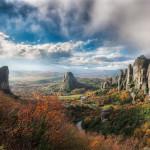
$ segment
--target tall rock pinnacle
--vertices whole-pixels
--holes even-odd
[[[77,81],[72,72],[68,72],[64,75],[63,82],[63,83],[61,87],[61,91],[65,91],[69,92],[74,89],[79,87],[80,85]]]
[[[8,93],[11,93],[9,85],[9,78],[8,80],[9,76],[9,70],[7,66],[4,66],[0,68],[0,89]]]

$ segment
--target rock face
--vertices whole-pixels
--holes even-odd
[[[132,81],[133,75],[133,68],[131,64],[129,64],[127,71],[126,84],[126,90],[129,90],[130,89],[130,85]]]
[[[148,83],[147,80],[147,72],[149,63],[148,59],[144,56],[141,56],[137,58],[134,63],[133,68],[133,81],[135,84],[135,88],[140,89],[141,89],[145,92],[146,92],[147,84]]]
[[[135,61],[133,65],[133,68],[131,64],[128,66],[127,72],[125,69],[124,73],[122,69],[120,72],[120,73],[118,81],[118,89],[119,91],[123,90],[127,90],[131,92],[132,92],[133,89],[139,90],[143,90],[144,94],[149,94],[150,97],[150,60],[146,58],[146,57],[142,55],[143,56],[138,57]]]
[[[108,78],[107,77],[106,82],[108,82],[111,86],[112,84],[112,77]]]
[[[116,76],[118,77],[115,77],[112,84],[117,85],[118,85],[118,78],[120,77]]]
[[[9,79],[8,81],[9,75],[9,70],[7,66],[4,66],[0,68],[0,89],[8,93],[11,93],[9,85]]]
[[[61,91],[64,91],[69,92],[74,89],[77,88],[81,87],[80,86],[80,83],[78,83],[72,72],[68,72],[64,75],[63,79],[63,83],[61,87]]]
[[[147,72],[148,84],[149,93],[148,93],[150,97],[150,64],[149,64]]]
[[[109,119],[109,115],[114,111],[113,107],[110,107],[110,108],[103,110],[101,114],[101,122],[104,123],[108,121]]]
[[[108,78],[107,78],[103,84],[102,82],[101,88],[102,90],[105,89],[109,88],[112,84],[112,77]]]
[[[123,89],[123,83],[124,81],[123,70],[120,70],[120,72],[118,80],[118,91],[124,90]]]

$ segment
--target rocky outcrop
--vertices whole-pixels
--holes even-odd
[[[102,91],[103,89],[107,89],[109,87],[109,83],[105,81],[106,82],[102,83],[101,87]]]
[[[112,77],[108,78],[107,77],[106,82],[108,82],[111,86],[112,84]]]
[[[147,73],[149,62],[149,61],[146,57],[142,55],[143,56],[138,57],[135,61],[133,67],[133,81],[135,84],[135,88],[140,89],[142,89],[146,94],[147,84],[148,84],[147,79]]]
[[[105,89],[109,88],[112,84],[112,77],[108,78],[105,80],[106,81],[101,84],[101,88],[102,90]]]
[[[150,99],[150,64],[149,64],[147,72],[148,84],[148,91],[149,93],[148,92],[149,96],[149,101]]]
[[[129,90],[131,86],[131,84],[133,77],[133,68],[131,64],[129,64],[127,71],[126,84],[126,90]]]
[[[143,90],[144,93],[149,95],[150,97],[150,60],[146,58],[146,57],[142,55],[143,56],[138,57],[135,61],[133,65],[133,68],[131,64],[128,66],[127,72],[126,69],[125,69],[124,73],[122,69],[120,72],[120,73],[118,81],[118,89],[119,91],[123,90],[127,90],[132,93],[134,101],[135,99],[135,95],[131,92],[133,92],[133,89],[139,90]]]
[[[116,76],[113,80],[112,84],[114,85],[118,85],[118,78],[120,77]]]
[[[101,117],[101,122],[104,123],[108,121],[109,119],[109,115],[114,111],[113,107],[110,107],[110,108],[102,110]]]
[[[124,81],[123,70],[120,70],[120,72],[118,80],[118,91],[124,90],[123,89],[123,83]]]
[[[63,83],[61,87],[61,91],[64,91],[69,92],[74,89],[76,88],[80,88],[81,86],[81,84],[77,82],[77,81],[72,72],[68,72],[64,75],[63,79]]]
[[[0,90],[2,90],[8,93],[11,93],[9,85],[9,70],[7,66],[4,66],[0,68]]]

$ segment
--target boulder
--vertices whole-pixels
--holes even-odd
[[[135,103],[136,94],[132,92],[131,94],[132,100],[132,104],[136,104]]]
[[[110,107],[110,108],[103,110],[102,109],[101,118],[101,122],[104,123],[108,121],[109,119],[109,115],[114,111],[113,107]]]

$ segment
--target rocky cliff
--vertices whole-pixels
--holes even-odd
[[[144,94],[149,94],[150,97],[150,59],[148,59],[144,56],[143,55],[139,57],[135,60],[133,66],[130,64],[127,69],[123,70],[120,71],[118,82],[118,89],[119,91],[123,90],[127,90],[131,92],[131,93],[135,90],[133,89],[139,90],[143,90]]]
[[[105,89],[110,88],[108,87],[112,86],[113,83],[112,78],[112,77],[108,78],[105,80],[106,81],[101,84],[101,88],[102,90]]]
[[[76,88],[80,88],[80,83],[78,83],[72,72],[68,72],[64,75],[63,79],[63,83],[61,87],[61,91],[64,91],[69,92],[74,89]]]
[[[9,79],[8,81],[9,75],[9,70],[7,66],[4,66],[0,68],[0,90],[2,90],[8,93],[11,93],[9,85]]]

